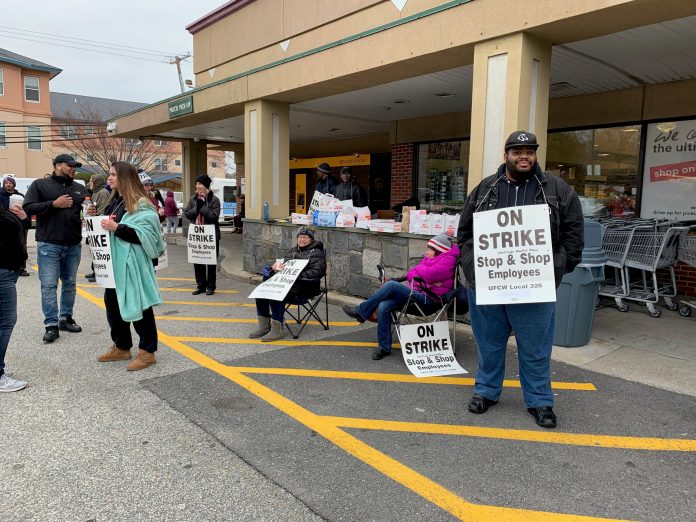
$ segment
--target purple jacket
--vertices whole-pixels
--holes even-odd
[[[407,275],[407,279],[410,283],[416,275],[425,281],[425,286],[433,293],[439,296],[443,296],[454,287],[455,268],[459,254],[459,250],[456,244],[453,244],[451,249],[432,258],[428,258],[424,257],[420,263],[410,270]],[[421,284],[416,283],[416,290],[420,290]]]

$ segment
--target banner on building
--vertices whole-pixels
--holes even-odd
[[[546,302],[556,302],[556,296],[552,245],[548,205],[532,205],[505,208],[474,213],[473,217],[476,299],[477,305],[508,304]]]
[[[647,125],[647,129],[641,203],[641,217],[675,220],[696,220],[696,120],[655,123]]]
[[[95,276],[97,284],[104,288],[115,288],[115,281],[113,269],[113,259],[111,253],[111,239],[109,231],[102,228],[101,223],[103,216],[85,218],[85,235],[86,241],[89,247]]]
[[[256,299],[256,298],[282,301],[286,296],[304,268],[305,268],[310,261],[306,259],[292,259],[284,262],[282,270],[276,273],[271,277],[257,286],[248,297]]]
[[[456,374],[464,374],[469,373],[460,366],[455,357],[449,334],[448,322],[443,320],[438,322],[406,325],[400,326],[400,336],[402,355],[408,369],[417,377],[425,377],[442,376]]]
[[[188,262],[194,264],[217,265],[217,254],[215,225],[197,225],[191,224],[188,229],[187,241],[188,257]]]

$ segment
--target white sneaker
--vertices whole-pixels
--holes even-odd
[[[28,383],[24,381],[18,380],[13,379],[5,373],[0,377],[0,393],[11,392],[15,392],[24,389]]]

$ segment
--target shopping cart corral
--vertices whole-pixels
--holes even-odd
[[[680,242],[678,252],[678,259],[689,266],[696,268],[696,236],[691,235],[683,238]],[[696,308],[696,301],[684,300],[680,302],[679,310],[679,314],[684,317],[688,317],[692,314],[692,309]]]
[[[686,238],[689,230],[689,226],[670,226],[658,221],[650,223],[643,220],[631,222],[613,220],[604,223],[603,246],[609,260],[606,264],[613,269],[613,279],[610,274],[599,290],[599,296],[612,298],[621,312],[629,311],[626,301],[637,302],[647,307],[650,316],[658,318],[662,312],[656,305],[662,297],[667,308],[674,311],[678,308],[673,299],[677,294],[676,276],[674,271],[679,243]],[[668,274],[667,282],[661,282],[657,274],[661,268]]]

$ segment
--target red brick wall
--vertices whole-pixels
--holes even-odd
[[[677,281],[677,290],[680,295],[685,295],[691,297],[696,297],[696,268],[687,265],[681,262],[679,262],[675,269]]]
[[[391,190],[390,205],[394,206],[413,196],[414,148],[414,144],[398,144],[391,147]]]

